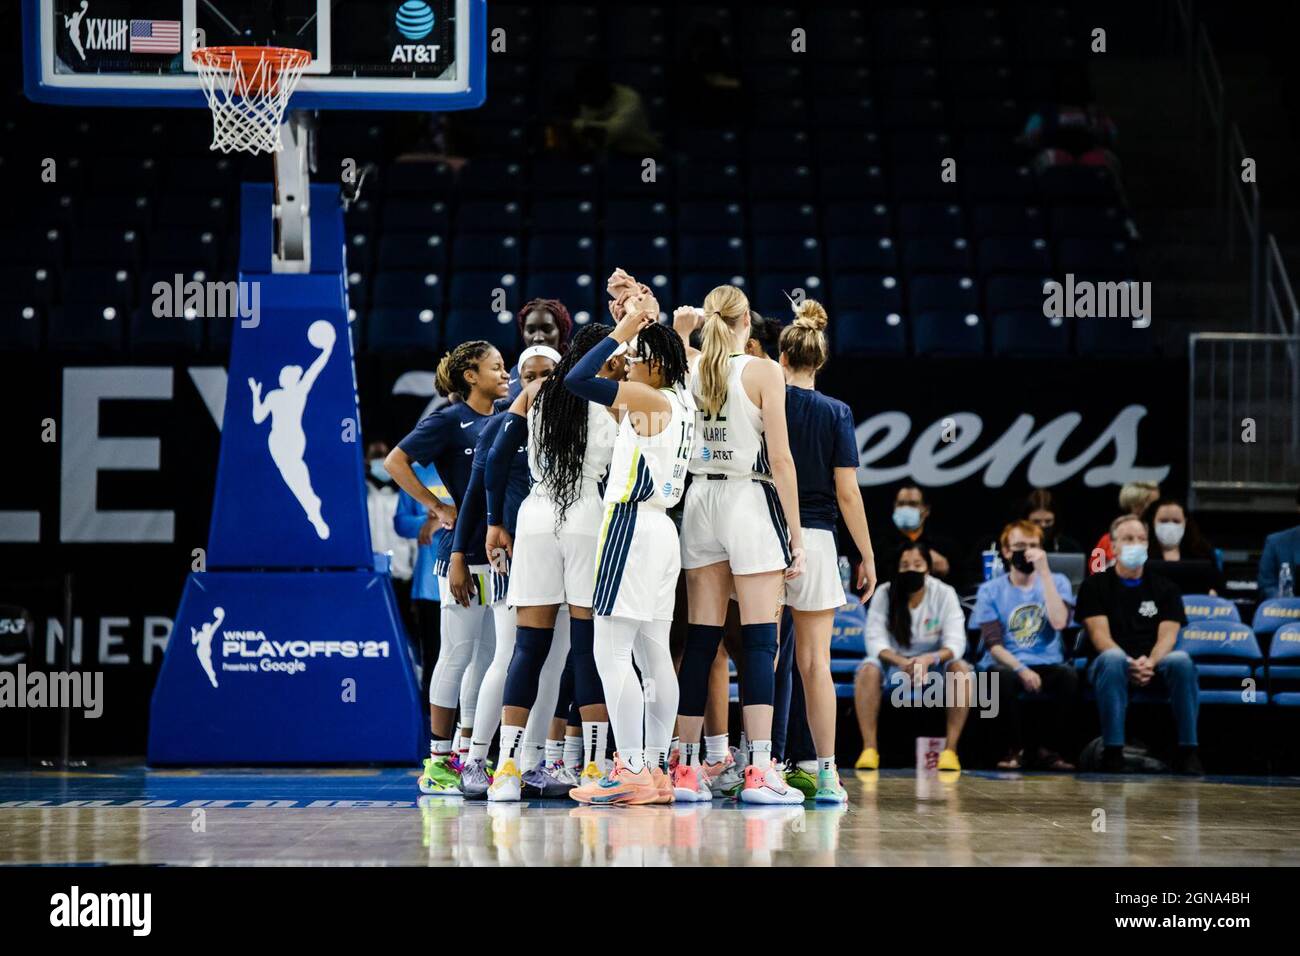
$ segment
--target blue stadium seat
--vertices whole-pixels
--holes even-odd
[[[937,273],[972,274],[974,263],[969,243],[963,238],[947,239],[907,239],[902,244],[904,270],[910,273]]]
[[[1078,204],[1113,205],[1119,201],[1113,178],[1109,170],[1103,167],[1074,165],[1050,167],[1040,172],[1038,186],[1044,198],[1054,205]]]
[[[517,309],[522,303],[518,301],[519,295],[519,281],[516,273],[506,273],[492,271],[454,271],[451,278],[448,303],[449,307],[485,310],[500,307],[509,310]]]
[[[1065,238],[1123,239],[1129,237],[1129,216],[1118,206],[1097,207],[1091,206],[1061,206],[1051,210],[1051,230],[1054,237]]]
[[[978,314],[942,311],[913,314],[913,336],[916,353],[922,356],[946,357],[983,355],[986,351],[984,324]]]
[[[887,186],[881,167],[865,162],[860,163],[824,165],[820,171],[821,194],[825,200],[857,199],[883,199],[887,194]]]
[[[742,203],[733,201],[729,202],[715,201],[682,202],[677,210],[678,230],[683,233],[700,234],[743,235],[745,231],[745,221]]]
[[[1076,348],[1080,356],[1145,357],[1155,352],[1157,344],[1151,328],[1134,328],[1130,320],[1109,318],[1082,318],[1075,322]]]
[[[712,269],[738,274],[746,273],[746,252],[744,240],[740,236],[680,235],[678,241],[678,255],[679,267],[684,271],[696,271],[703,272]]]
[[[897,311],[885,314],[854,311],[850,309],[836,312],[835,321],[830,328],[832,351],[836,356],[904,356],[907,351],[906,332],[902,317]]]
[[[523,205],[519,200],[463,201],[456,212],[456,228],[460,234],[471,233],[516,234],[522,230],[524,222]]]
[[[744,192],[744,184],[740,167],[734,164],[692,163],[682,166],[678,173],[678,192],[684,198],[699,199],[722,198],[740,199]]]
[[[508,160],[484,158],[475,158],[466,163],[460,171],[457,183],[458,194],[470,196],[514,197],[522,192],[526,184],[524,165],[517,160]]]
[[[1042,238],[1010,237],[1006,238],[986,238],[979,241],[978,252],[979,267],[982,274],[1018,274],[1041,275],[1051,272],[1052,262],[1047,240]]]
[[[964,236],[967,232],[961,205],[954,203],[929,202],[925,203],[904,203],[899,208],[899,230],[901,235],[908,238],[941,238],[954,239]]]
[[[989,314],[1026,311],[1042,313],[1046,297],[1043,286],[1052,280],[1046,277],[1008,276],[992,276],[985,281],[985,298],[986,308]]]
[[[1019,357],[1054,356],[1066,356],[1070,350],[1070,320],[1062,317],[1045,317],[1040,307],[1038,311],[1014,311],[995,314],[992,321],[992,354],[996,356]]]
[[[0,349],[7,352],[36,351],[41,347],[44,334],[44,320],[45,310],[35,305],[0,301]]]
[[[502,272],[515,273],[520,271],[522,260],[521,244],[517,237],[510,235],[457,235],[452,249],[452,265],[454,270],[490,269]]]
[[[130,271],[124,268],[95,267],[80,269],[68,269],[61,275],[61,296],[64,303],[81,305],[127,307],[132,304],[134,297],[133,277]]]
[[[547,199],[534,202],[531,209],[532,228],[536,231],[552,233],[560,233],[565,232],[592,235],[597,231],[598,220],[596,203],[589,199]]]
[[[793,295],[795,289],[801,289],[805,297],[822,300],[824,285],[819,275],[802,272],[772,272],[759,275],[751,302],[764,316],[781,316],[789,314],[790,304],[787,294]]]
[[[201,269],[214,273],[221,264],[223,252],[220,233],[208,230],[197,231],[182,227],[156,229],[149,237],[148,263],[151,268],[162,266],[177,266],[189,269]]]
[[[1255,634],[1261,637],[1271,635],[1281,627],[1290,623],[1300,621],[1300,597],[1266,599],[1259,604],[1255,611],[1251,626]]]
[[[105,351],[116,352],[122,349],[125,330],[128,324],[128,308],[105,304],[66,303],[50,312],[48,327],[48,344],[50,349],[74,351]]]
[[[1092,239],[1065,239],[1058,242],[1058,260],[1060,272],[1090,273],[1118,278],[1132,278],[1136,271],[1136,261],[1128,243],[1122,240]]]
[[[975,203],[1015,203],[1028,204],[1036,194],[1036,183],[1029,168],[1000,165],[968,166],[959,170],[958,183],[962,184],[967,198]]]
[[[365,344],[369,351],[379,353],[404,353],[414,350],[437,352],[442,350],[443,339],[437,310],[432,308],[374,308],[369,314],[366,324]]]
[[[769,127],[792,126],[801,126],[807,124],[812,114],[813,102],[801,95],[778,93],[748,97],[747,105],[749,124],[755,128],[755,137],[766,138],[782,135],[781,131],[775,131]]]
[[[0,302],[8,304],[27,305],[44,308],[50,305],[54,300],[57,275],[53,269],[41,266],[17,265],[0,266]]]
[[[443,236],[438,233],[407,233],[385,232],[379,240],[377,267],[382,271],[415,270],[444,274],[447,268],[447,248]]]
[[[678,131],[679,142],[688,144],[691,157],[724,163],[734,163],[742,157],[742,138],[740,133],[733,129],[693,128],[683,128]]]
[[[444,335],[446,343],[450,345],[470,340],[481,339],[490,342],[500,350],[509,364],[520,351],[519,333],[516,326],[514,313],[508,310],[497,313],[482,307],[453,307],[448,314]]]
[[[25,264],[55,267],[62,264],[64,257],[64,230],[54,227],[24,226],[0,230],[0,260],[7,264]]]
[[[1237,606],[1233,601],[1213,595],[1187,594],[1182,597],[1184,612],[1188,622],[1217,621],[1241,622]]]
[[[557,299],[565,304],[575,321],[583,314],[589,322],[598,312],[607,315],[603,301],[605,297],[603,284],[593,272],[556,271],[530,272],[525,284],[524,299],[545,298]]]
[[[1259,690],[1250,698],[1243,694],[1243,682],[1256,679],[1257,671],[1263,660],[1256,637],[1249,627],[1238,622],[1224,621],[1197,621],[1181,627],[1176,648],[1187,652],[1196,662],[1201,704],[1265,704],[1268,698],[1267,690]]]
[[[699,307],[709,292],[715,287],[722,284],[735,285],[746,291],[747,282],[743,274],[728,276],[712,271],[699,273],[683,272],[678,278],[676,304]]]
[[[535,232],[529,240],[527,258],[528,270],[571,270],[581,272],[595,272],[597,267],[596,240],[590,235],[545,234]]]
[[[620,266],[635,276],[640,272],[654,272],[669,273],[672,269],[672,244],[667,236],[663,235],[607,236],[604,242],[602,269],[607,273]]]
[[[402,271],[378,273],[372,285],[370,299],[376,307],[398,307],[430,308],[436,311],[441,310],[444,293],[444,282],[439,274],[421,270],[402,270]]]
[[[938,131],[946,127],[946,114],[943,101],[937,97],[893,97],[886,100],[881,111],[881,124],[890,130],[907,130],[926,129]]]
[[[959,96],[954,102],[952,111],[955,127],[964,133],[977,130],[1002,132],[1011,140],[1026,116],[1025,111],[1017,101],[1008,97],[967,97]]]
[[[132,352],[143,353],[160,351],[197,353],[202,349],[204,336],[204,320],[195,314],[188,314],[177,317],[171,316],[155,317],[150,301],[131,311],[129,323],[129,344]]]
[[[889,137],[887,145],[890,157],[895,166],[921,166],[933,170],[938,170],[942,159],[953,155],[952,141],[947,133],[929,130],[897,131]]]
[[[771,199],[809,199],[815,196],[817,188],[816,178],[811,167],[804,164],[787,164],[762,163],[751,166],[749,184],[750,194],[756,198]]]
[[[642,160],[627,158],[612,159],[607,163],[601,185],[603,194],[610,197],[655,199],[671,194],[674,176],[672,167],[662,162],[656,162],[653,180],[646,181]],[[736,192],[739,193],[739,173],[737,169],[736,176]]]
[[[531,172],[532,194],[545,197],[568,196],[587,198],[595,196],[599,186],[596,165],[589,163],[576,163],[571,160],[554,158],[544,158],[534,161]]]
[[[872,319],[883,320],[892,315],[900,317],[903,313],[902,288],[899,280],[895,276],[853,275],[841,275],[834,278],[831,290],[831,303],[835,314],[850,313],[865,315]],[[837,320],[831,327],[837,330],[844,322]]]
[[[908,285],[909,308],[913,316],[925,312],[958,312],[963,314],[977,312],[979,304],[978,288],[974,279],[968,276],[944,275],[920,275],[913,278]]]
[[[135,228],[117,226],[83,226],[72,231],[68,244],[68,259],[79,266],[112,265],[128,265],[134,268],[140,264],[144,236]]]
[[[749,140],[746,152],[749,163],[753,166],[767,163],[782,162],[790,164],[809,164],[813,157],[812,136],[806,129],[789,128],[779,131],[779,135],[753,137]]]
[[[450,209],[446,201],[408,198],[395,198],[386,200],[382,208],[381,217],[385,230],[412,232],[436,232],[447,236],[450,230]]]
[[[937,161],[931,164],[899,166],[894,169],[891,182],[891,194],[899,200],[906,202],[944,202],[951,203],[960,199],[960,187],[958,182],[944,182],[940,165]]]
[[[1038,237],[1044,234],[1045,228],[1042,210],[1037,206],[1018,204],[979,204],[973,207],[972,216],[973,233],[977,238],[994,237]]]
[[[156,224],[160,226],[190,226],[197,229],[224,230],[229,225],[230,205],[225,197],[212,195],[177,195],[168,197],[165,202],[158,204],[156,212]]]
[[[1300,707],[1300,622],[1291,622],[1275,630],[1269,643],[1267,667],[1269,700],[1275,705],[1285,707]]]
[[[814,203],[792,200],[779,201],[756,202],[751,205],[751,214],[754,233],[760,237],[770,235],[815,235],[817,231],[817,207]]]
[[[779,236],[760,238],[754,242],[754,259],[756,273],[760,276],[766,272],[777,270],[806,272],[810,274],[820,273],[822,266],[822,253],[820,241],[814,236]]]
[[[820,173],[824,176],[825,167],[836,164],[857,163],[865,167],[880,167],[885,159],[882,137],[873,129],[840,129],[834,130],[834,135],[824,134],[818,136],[814,148]]]
[[[100,195],[84,197],[77,211],[78,225],[114,226],[118,228],[127,227],[147,230],[153,220],[153,203],[149,196],[141,194],[124,195]]]
[[[835,202],[824,207],[823,215],[826,235],[831,236],[850,235],[885,236],[895,235],[889,206],[883,203],[875,202],[849,201],[851,202]]]
[[[604,215],[605,229],[610,234],[621,235],[637,233],[655,235],[665,235],[671,232],[673,218],[670,205],[662,200],[608,200],[605,205]],[[743,217],[739,215],[739,204],[717,204],[721,207],[732,205],[735,210],[734,220],[743,226]],[[697,229],[691,231],[705,231]]]
[[[417,197],[439,196],[443,197],[453,194],[455,186],[455,176],[450,166],[441,162],[413,162],[404,161],[394,163],[385,169],[384,186],[386,194],[391,196],[406,195]]]
[[[827,264],[832,275],[854,272],[895,273],[899,267],[897,251],[894,241],[886,236],[879,237],[839,236],[829,239],[827,246]]]

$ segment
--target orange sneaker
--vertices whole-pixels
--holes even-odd
[[[675,802],[674,787],[668,774],[664,773],[660,768],[654,767],[651,772],[657,786],[659,796],[655,803],[668,804]]]
[[[583,803],[590,803],[589,796],[594,793],[616,773],[626,768],[616,751],[614,765],[606,776],[596,776],[599,772],[594,762],[590,763],[580,779],[580,784],[569,791],[569,797]]]
[[[608,779],[593,789],[585,789],[573,796],[581,802],[593,805],[640,805],[660,802],[661,792],[650,768],[644,766],[640,772],[633,772],[618,758],[615,767]]]
[[[693,802],[711,802],[712,794],[705,781],[703,769],[697,766],[683,764],[679,764],[673,772],[672,779],[675,800],[682,803]]]

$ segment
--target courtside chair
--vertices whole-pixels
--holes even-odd
[[[729,199],[740,200],[744,194],[744,178],[739,164],[728,163],[692,162],[683,164],[677,172],[677,183],[678,195],[684,199]],[[658,191],[662,190],[663,186],[659,184]],[[641,178],[638,170],[637,179]]]
[[[1186,651],[1196,664],[1201,703],[1233,705],[1267,704],[1268,695],[1263,678],[1263,657],[1252,629],[1240,622],[1224,621],[1193,621],[1180,629],[1176,649]],[[1254,700],[1245,699],[1246,680],[1255,680]]]
[[[130,352],[137,354],[189,354],[198,352],[203,348],[204,332],[204,319],[194,311],[188,311],[180,317],[154,316],[151,301],[142,299],[142,304],[131,311],[128,335]]]
[[[928,202],[943,202],[950,203],[961,198],[959,187],[956,183],[943,181],[939,174],[939,165],[937,161],[910,165],[896,165],[890,178],[890,189],[892,197],[899,202],[911,203]]]
[[[752,165],[750,171],[749,184],[750,194],[752,198],[810,200],[816,197],[817,190],[816,177],[811,166],[806,164],[780,164],[771,162]]]
[[[404,270],[392,272],[381,272],[376,275],[371,286],[371,300],[373,304],[382,307],[402,307],[431,308],[441,311],[444,296],[445,282],[440,274],[421,270]],[[482,301],[487,302],[486,296]]]
[[[1118,196],[1112,175],[1106,167],[1075,165],[1049,167],[1038,175],[1038,185],[1041,195],[1053,205],[1087,205],[1100,206],[1117,204]]]
[[[1300,621],[1281,625],[1273,634],[1268,650],[1268,689],[1270,702],[1280,707],[1300,707]]]
[[[754,136],[749,139],[745,152],[747,161],[753,166],[769,163],[782,163],[807,166],[812,163],[814,135],[806,129],[788,128],[780,131],[779,135],[767,136]]]
[[[1237,606],[1233,601],[1213,595],[1199,594],[1189,594],[1182,597],[1184,612],[1188,622],[1225,621],[1240,623],[1241,619]]]
[[[880,134],[872,129],[838,128],[819,130],[815,139],[814,153],[819,171],[824,179],[826,167],[837,164],[858,163],[865,167],[878,169],[883,165],[885,158],[884,142]]]
[[[679,145],[693,158],[722,163],[733,163],[741,159],[743,138],[739,132],[733,129],[683,128],[677,131]]]
[[[118,229],[129,228],[148,230],[153,223],[153,201],[145,194],[115,195],[86,196],[79,206],[76,216],[79,226],[112,226]]]
[[[1036,182],[1029,167],[994,164],[967,167],[959,172],[958,184],[969,201],[976,203],[1032,204],[1037,194]]]
[[[948,133],[929,130],[915,130],[911,131],[896,131],[889,136],[885,147],[894,166],[927,166],[932,170],[937,170],[942,159],[954,155],[952,139]]]
[[[53,268],[43,266],[23,265],[1,265],[0,270],[0,302],[8,304],[21,304],[39,307],[43,310],[54,304],[57,274]]]
[[[41,226],[21,225],[14,228],[0,229],[0,261],[7,265],[20,264],[40,265],[50,268],[62,266],[64,259],[64,230],[54,226]]]
[[[74,351],[103,351],[116,352],[122,350],[131,306],[109,303],[66,302],[51,311],[48,328],[48,344],[50,349]]]
[[[884,174],[880,166],[870,162],[852,163],[840,163],[824,165],[820,171],[820,185],[823,202],[859,199],[883,200],[889,195]]]

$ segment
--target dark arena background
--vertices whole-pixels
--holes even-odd
[[[1259,2],[638,2],[15,0],[0,10],[0,182],[0,370],[4,399],[0,493],[0,863],[9,866],[872,866],[1043,867],[1085,929],[1118,928],[1127,917],[1210,921],[1217,935],[1269,923],[1271,897],[1241,874],[1300,863],[1300,493],[1300,204],[1294,11]],[[876,745],[863,735],[863,661],[875,654],[856,586],[862,553],[842,520],[837,538],[850,601],[836,612],[829,663],[836,693],[835,754],[847,802],[752,806],[723,793],[711,802],[599,807],[562,798],[483,803],[417,787],[429,748],[427,606],[434,572],[393,518],[413,502],[376,464],[444,400],[434,386],[439,360],[462,341],[487,339],[513,370],[537,299],[561,301],[574,330],[611,321],[605,279],[620,266],[650,288],[666,321],[719,285],[737,285],[776,332],[805,298],[826,306],[830,357],[815,386],[850,407],[878,583],[899,582],[898,544],[919,538],[944,558],[941,578],[961,603],[969,667],[992,678],[982,586],[1003,573],[1003,528],[1027,519],[1069,593],[1069,623],[1054,629],[1044,600],[1027,598],[1001,624],[1055,635],[1074,693],[1000,684],[1019,707],[975,705],[948,766],[951,700],[884,696]],[[1168,680],[1131,691],[1124,751],[1103,738],[1094,638],[1074,602],[1093,574],[1117,580],[1123,528],[1146,537],[1148,574],[1172,587],[1179,653],[1190,658],[1193,740]],[[276,156],[218,149],[193,49],[240,45],[307,50]],[[774,751],[790,781],[813,756],[788,617],[781,630]],[[133,870],[119,888],[153,890],[159,930],[189,910],[188,895]],[[29,908],[37,926],[75,880],[54,870]],[[735,663],[726,713],[729,753],[746,762]],[[880,922],[916,891],[882,882],[868,892]],[[1014,748],[1012,721],[1054,735],[1042,751]],[[1169,867],[1205,867],[1193,888]]]

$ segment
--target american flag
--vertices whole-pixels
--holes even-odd
[[[133,53],[155,53],[176,54],[180,52],[180,31],[181,25],[178,21],[131,20],[129,50]]]

